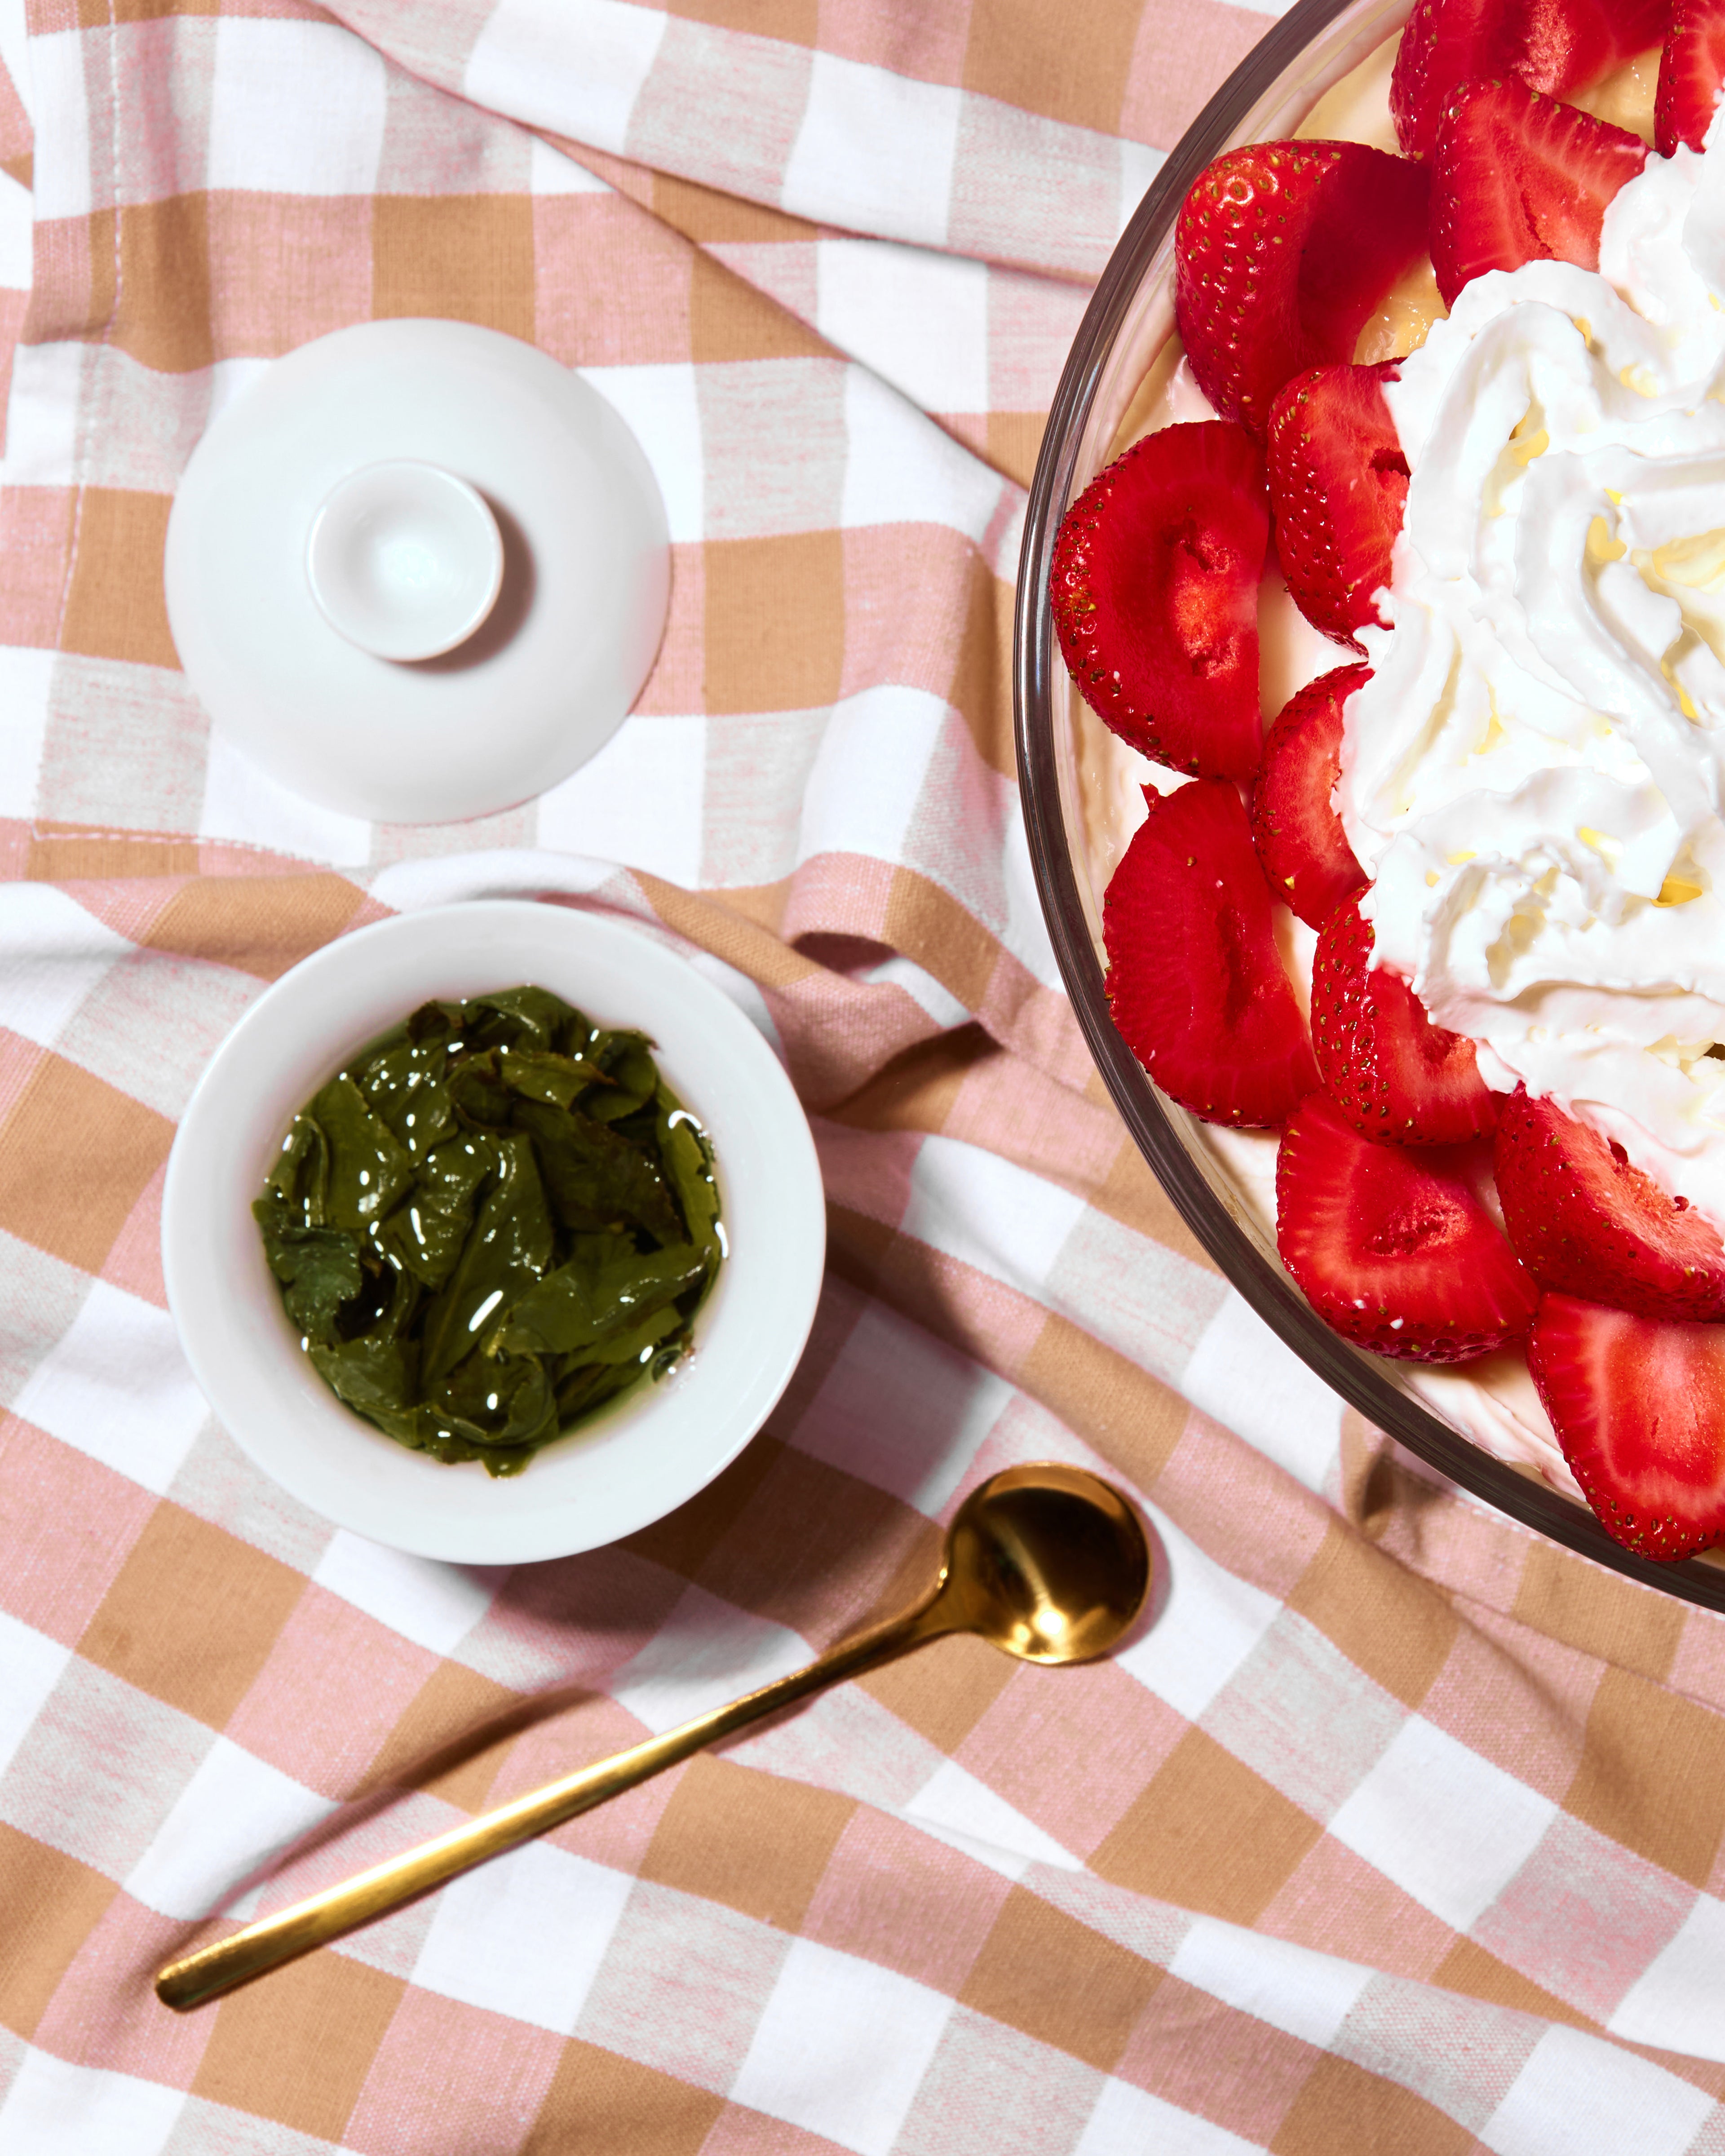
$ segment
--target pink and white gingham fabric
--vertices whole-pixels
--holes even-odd
[[[1621,2156],[1725,2150],[1725,1635],[1717,1619],[1594,1569],[1420,1476],[1272,1340],[1179,1225],[1090,1070],[1044,935],[1013,775],[1008,678],[1012,578],[1041,418],[1093,279],[1167,146],[1271,18],[1226,0],[1103,0],[1076,16],[1021,0],[692,0],[672,11],[617,0],[36,0],[0,9],[0,365],[9,385],[0,489],[0,2156]],[[413,1561],[330,1527],[259,1478],[210,1416],[177,1350],[156,1251],[162,1171],[177,1119],[214,1045],[267,982],[329,938],[384,911],[499,892],[609,912],[695,956],[779,1050],[812,1115],[830,1199],[832,1265],[809,1354],[766,1432],[702,1497],[628,1544],[495,1573]],[[542,799],[475,824],[382,827],[309,808],[213,738],[177,666],[160,594],[161,542],[176,481],[203,428],[285,351],[352,321],[421,313],[487,322],[578,368],[634,426],[660,478],[675,545],[670,628],[637,713],[596,761]],[[169,1955],[798,1662],[905,1594],[965,1492],[1001,1465],[1053,1455],[1099,1466],[1144,1506],[1160,1564],[1150,1618],[1111,1662],[1050,1672],[949,1641],[684,1768],[209,2010],[173,2017],[149,1989]]]

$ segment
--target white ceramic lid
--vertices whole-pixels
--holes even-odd
[[[313,341],[278,362],[212,424],[190,459],[170,517],[164,571],[170,625],[187,678],[217,728],[277,778],[323,806],[374,820],[413,823],[465,819],[503,810],[556,784],[593,756],[619,726],[644,682],[663,634],[670,563],[663,505],[647,461],[623,419],[582,379],[528,344],[470,324],[400,319],[358,325]],[[306,564],[312,526],[326,501],[367,468],[403,460],[449,474],[480,495],[502,538],[501,587],[475,632],[444,653],[412,663],[361,648],[319,606]]]

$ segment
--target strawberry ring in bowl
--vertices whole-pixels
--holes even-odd
[[[1455,1483],[1560,1543],[1678,1597],[1725,1609],[1725,982],[1712,870],[1725,879],[1725,789],[1709,737],[1725,733],[1725,624],[1706,612],[1725,541],[1692,507],[1725,483],[1725,191],[1701,154],[1725,68],[1724,0],[1299,0],[1219,93],[1167,161],[1099,283],[1055,401],[1030,500],[1019,588],[1015,681],[1020,784],[1044,911],[1076,1014],[1115,1102],[1178,1208],[1240,1294],[1341,1396]]]

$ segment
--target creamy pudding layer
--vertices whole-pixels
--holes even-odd
[[[1366,901],[1381,963],[1409,977],[1435,1021],[1477,1040],[1487,1082],[1547,1096],[1619,1142],[1633,1162],[1725,1226],[1725,135],[1717,122],[1706,154],[1652,159],[1607,213],[1599,275],[1545,261],[1470,284],[1386,393],[1413,475],[1386,608],[1394,627],[1362,634],[1375,676],[1348,704],[1338,808],[1373,888]]]

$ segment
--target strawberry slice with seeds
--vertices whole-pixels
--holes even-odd
[[[1147,788],[1147,820],[1135,834],[1109,886],[1103,906],[1109,999],[1114,1023],[1161,1090],[1205,1121],[1249,1127],[1280,1124],[1318,1081],[1306,1025],[1276,948],[1270,895],[1252,849],[1246,815],[1235,786],[1222,780],[1198,780],[1164,797]]]
[[[1424,167],[1360,144],[1285,141],[1245,146],[1215,159],[1189,190],[1179,213],[1175,244],[1177,318],[1194,377],[1216,411],[1263,438],[1272,398],[1289,377],[1322,364],[1351,361],[1358,333],[1395,280],[1427,250],[1429,186]]]
[[[1426,156],[1432,151],[1442,110],[1451,92],[1465,80],[1512,74],[1538,90],[1554,96],[1589,85],[1666,37],[1668,0],[1416,0],[1397,53],[1389,96],[1399,143],[1409,156]]]
[[[1390,583],[1392,548],[1402,525],[1409,482],[1409,468],[1383,388],[1400,377],[1394,361],[1370,367],[1347,365],[1314,369],[1286,382],[1271,403],[1266,444],[1266,470],[1278,556],[1295,603],[1314,626],[1342,641],[1353,644],[1358,629],[1382,620],[1372,594]]]
[[[1064,660],[1086,700],[1117,734],[1151,757],[1188,773],[1245,778],[1257,768],[1263,735],[1258,693],[1258,592],[1268,544],[1269,519],[1261,453],[1240,427],[1211,422],[1171,425],[1142,440],[1097,476],[1070,509],[1057,535],[1050,575],[1050,599]]]
[[[1473,1041],[1433,1024],[1408,983],[1394,973],[1369,966],[1375,936],[1353,898],[1338,906],[1319,934],[1311,990],[1314,1049],[1327,1090],[1350,1124],[1374,1141],[1412,1144],[1454,1145],[1491,1130],[1496,1117],[1493,1100],[1479,1074]]]
[[[1449,99],[1439,126],[1435,154],[1431,213],[1431,254],[1440,292],[1448,305],[1471,280],[1493,269],[1512,270],[1527,261],[1552,258],[1597,270],[1604,213],[1620,189],[1641,170],[1649,152],[1638,136],[1537,92],[1516,78],[1464,82]]]
[[[1670,24],[1661,55],[1656,105],[1656,146],[1660,156],[1670,157],[1680,143],[1700,151],[1725,85],[1725,0],[1672,0]]]
[[[1725,1319],[1725,1246],[1712,1225],[1681,1198],[1672,1198],[1629,1161],[1622,1147],[1522,1088],[1500,1106],[1494,1165],[1508,1234],[1517,1251],[1545,1288],[1648,1317],[1682,1322]]]
[[[1527,1343],[1529,1368],[1567,1460],[1601,1525],[1622,1546],[1655,1561],[1676,1560],[1725,1539],[1725,1326],[1652,1319],[1553,1292],[1543,1296]]]
[[[1351,1128],[1333,1101],[1317,1093],[1301,1104],[1285,1130],[1276,1161],[1277,1244],[1284,1265],[1322,1317],[1342,1336],[1384,1356],[1439,1364],[1467,1360],[1503,1346],[1525,1332],[1539,1299],[1537,1287],[1491,1219],[1461,1154],[1372,1143]]]
[[[1521,0],[1521,49],[1514,71],[1536,89],[1553,95],[1584,89],[1649,49],[1661,44],[1666,33],[1671,0]]]
[[[1404,152],[1417,158],[1429,156],[1435,146],[1439,121],[1448,98],[1462,80],[1513,72],[1518,48],[1519,9],[1511,0],[1415,0],[1397,51],[1390,82],[1389,105],[1399,143]]]
[[[1253,794],[1251,820],[1253,842],[1270,887],[1308,926],[1322,928],[1343,900],[1364,889],[1368,880],[1350,847],[1332,797],[1339,777],[1345,700],[1372,677],[1368,667],[1338,668],[1296,693],[1278,716],[1266,739],[1263,762]]]

